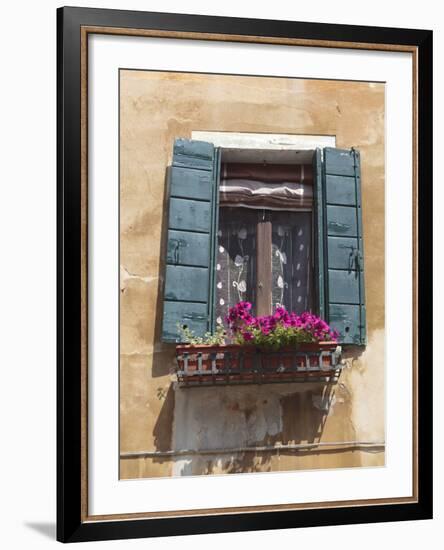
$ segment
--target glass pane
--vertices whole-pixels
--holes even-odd
[[[223,322],[229,308],[240,301],[248,301],[252,303],[254,308],[256,292],[255,268],[256,260],[256,233],[257,211],[241,208],[223,208],[219,209],[218,246],[216,272],[216,319],[218,323]]]
[[[289,212],[269,211],[272,224],[272,300],[273,310],[278,306],[284,306],[287,310],[301,313],[312,309],[312,247],[311,212]]]

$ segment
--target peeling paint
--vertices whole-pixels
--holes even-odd
[[[303,442],[312,442],[319,441],[324,430],[327,417],[333,414],[336,397],[333,389],[327,385],[317,383],[305,384],[292,384],[233,387],[217,387],[184,389],[176,388],[172,443],[172,449],[178,450],[189,449],[201,449],[236,448],[247,446],[274,445]],[[198,459],[194,456],[192,469],[190,465],[191,459],[181,457],[174,460],[173,475],[196,475],[204,472],[208,467],[208,460],[215,461],[206,456]],[[233,462],[237,460],[247,472],[253,466],[252,457],[240,453],[239,456],[220,457],[216,470],[220,473],[227,473],[234,469]]]
[[[312,395],[312,402],[314,407],[321,411],[325,414],[333,414],[333,410],[336,402],[336,397],[334,394],[330,396],[328,395],[323,394],[319,395]]]
[[[125,289],[129,280],[134,279],[147,283],[159,280],[157,276],[145,276],[145,277],[135,274],[129,272],[124,266],[120,266],[120,280],[121,290]]]

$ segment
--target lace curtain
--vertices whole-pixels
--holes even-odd
[[[267,219],[271,221],[272,241],[271,250],[260,252],[271,254],[272,284],[271,301],[273,310],[280,305],[299,313],[312,309],[312,257],[311,212],[299,212],[267,211]],[[222,323],[230,307],[241,301],[250,301],[253,305],[253,312],[255,314],[257,245],[257,226],[262,217],[261,212],[246,208],[224,208],[220,208],[216,273],[216,317],[218,323]]]
[[[311,212],[271,212],[272,230],[272,304],[273,310],[278,306],[284,306],[287,310],[299,313],[310,310],[312,306],[311,299],[312,295],[311,288],[312,276]]]
[[[223,323],[229,308],[240,301],[248,301],[255,305],[256,287],[255,273],[256,269],[256,243],[257,211],[241,208],[221,208],[219,215],[218,246],[216,270],[216,319],[219,324]]]
[[[313,170],[311,165],[275,164],[224,163],[221,168],[219,223],[217,262],[216,315],[218,323],[222,323],[230,307],[241,301],[250,301],[253,305],[253,313],[256,313],[257,262],[262,266],[270,266],[271,273],[264,267],[266,273],[262,288],[269,292],[270,301],[265,303],[266,308],[270,303],[273,311],[278,305],[299,313],[312,309],[312,234]],[[258,226],[265,222],[260,235],[267,235],[258,239]]]

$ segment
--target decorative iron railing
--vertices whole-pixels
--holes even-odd
[[[282,349],[278,351],[260,350],[254,347],[233,345],[221,346],[201,346],[177,345],[176,350],[176,373],[178,382],[182,387],[240,384],[252,384],[294,382],[325,382],[334,383],[338,380],[342,367],[340,360],[342,350],[334,343],[322,342],[314,344],[305,344],[296,349]]]

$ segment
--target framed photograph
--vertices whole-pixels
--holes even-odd
[[[64,542],[432,518],[432,31],[62,7],[58,11],[58,539]]]

